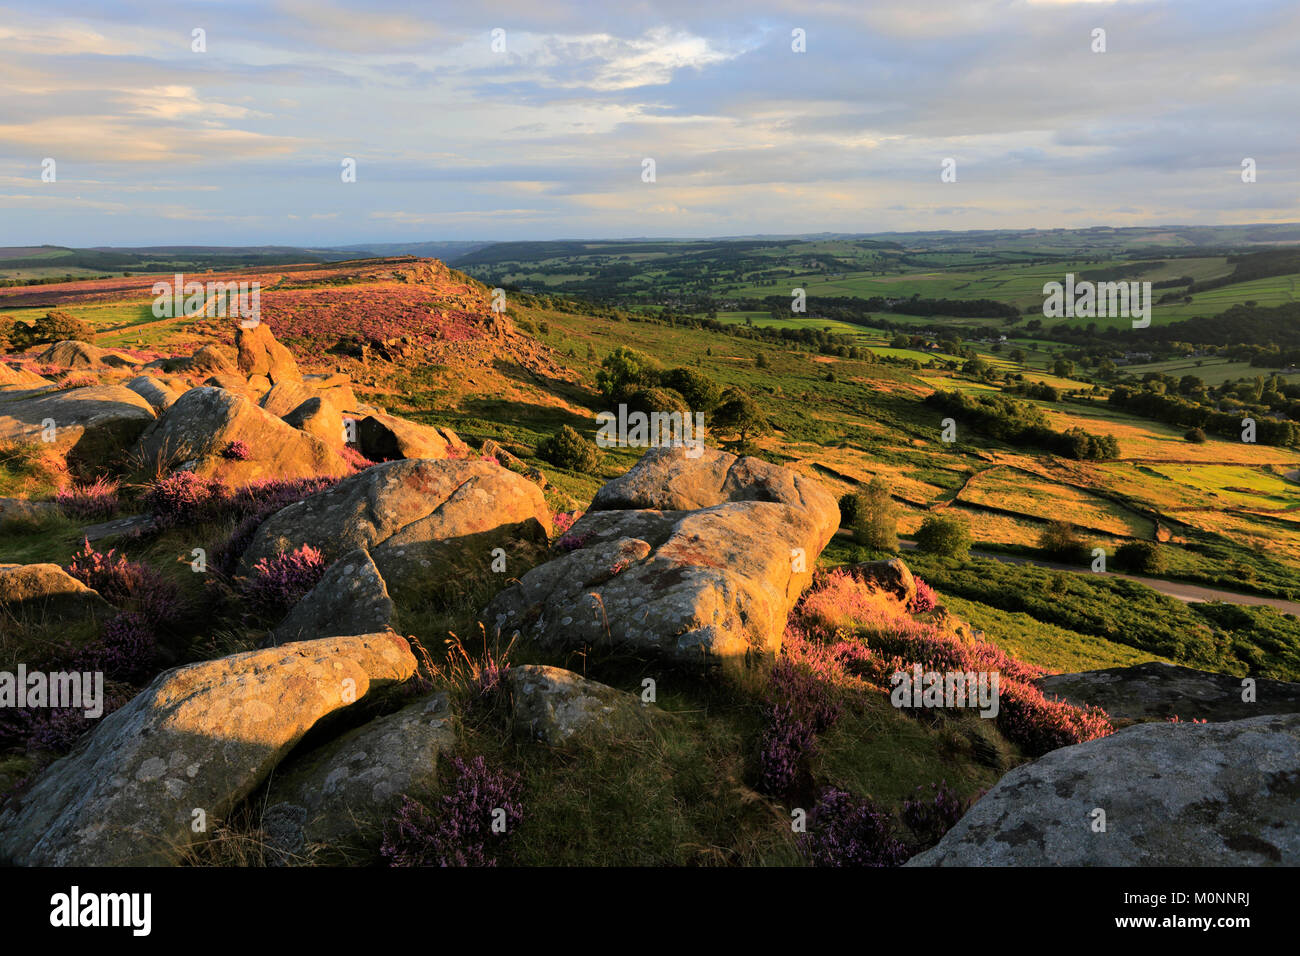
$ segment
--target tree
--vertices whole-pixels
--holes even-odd
[[[761,369],[766,369],[770,367],[770,364],[764,352],[759,352],[755,359],[755,367]]]
[[[558,467],[586,474],[593,473],[599,462],[599,453],[594,443],[583,437],[572,427],[565,425],[558,432],[542,440],[537,449],[538,456]]]
[[[897,551],[897,508],[890,495],[889,486],[878,476],[854,495],[853,518],[850,527],[858,544],[879,551]]]
[[[1038,541],[1039,548],[1048,555],[1059,560],[1076,563],[1086,560],[1089,549],[1087,545],[1077,532],[1076,528],[1067,522],[1057,520],[1049,523],[1040,534]]]
[[[1027,353],[1022,349],[1018,348],[1011,351],[1008,356],[1011,361],[1022,365],[1027,359]]]
[[[963,518],[931,514],[926,517],[916,535],[917,547],[922,551],[946,557],[963,557],[967,555],[972,543],[972,535],[969,525]]]
[[[1053,366],[1053,372],[1056,376],[1066,378],[1072,377],[1075,371],[1075,363],[1063,357],[1058,357]]]
[[[690,368],[678,367],[669,371],[662,376],[662,384],[680,394],[693,411],[710,411],[721,401],[721,389],[714,380],[704,373]]]
[[[713,425],[738,435],[741,443],[746,443],[750,438],[769,433],[772,427],[758,404],[747,392],[733,386],[726,389],[722,395],[722,403],[713,414]]]
[[[656,386],[659,381],[659,371],[653,360],[643,354],[621,345],[603,360],[596,377],[597,388],[608,398],[617,401],[624,401],[633,393],[642,388]]]
[[[93,342],[95,335],[93,328],[86,322],[62,310],[54,310],[35,320],[29,328],[26,345],[54,344],[61,341],[74,340],[85,342]]]
[[[629,411],[639,411],[649,415],[657,412],[670,414],[675,413],[687,416],[691,413],[684,399],[679,393],[671,389],[653,387],[639,389],[626,398],[626,402]]]
[[[1194,427],[1185,433],[1184,437],[1186,441],[1199,444],[1207,442],[1207,436],[1204,430],[1199,427]]]

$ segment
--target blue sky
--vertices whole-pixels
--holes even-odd
[[[527,239],[1300,221],[1300,137],[1295,120],[1300,90],[1300,4],[1262,0],[1145,2],[1141,0],[893,0],[541,3],[156,2],[103,1],[0,6],[0,245],[328,244],[433,239]],[[340,181],[343,158],[356,159],[357,182]],[[940,182],[941,162],[956,159],[957,182]],[[1257,162],[1257,182],[1241,182],[1241,161]],[[56,160],[56,182],[41,182],[43,159]],[[645,158],[655,159],[656,182],[641,181]],[[206,53],[191,50],[194,29],[206,32]],[[1106,53],[1092,52],[1096,28],[1106,30]],[[795,29],[806,34],[806,53],[791,50]],[[493,49],[492,30],[504,30],[504,51]]]

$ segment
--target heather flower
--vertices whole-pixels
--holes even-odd
[[[568,552],[581,549],[587,545],[594,537],[594,533],[590,532],[580,534],[565,534],[554,543],[553,547],[557,550],[563,552]]]
[[[938,604],[937,596],[931,587],[919,576],[915,578],[916,592],[908,605],[908,610],[915,615],[933,610]]]
[[[99,521],[109,518],[118,508],[119,504],[118,493],[120,482],[103,476],[88,484],[76,484],[68,488],[61,489],[56,493],[55,500],[65,514],[74,519],[82,521]]]
[[[340,452],[341,457],[354,473],[362,471],[376,464],[377,463],[369,459],[356,448],[349,445],[345,445]]]
[[[520,780],[519,774],[489,767],[482,756],[467,761],[453,757],[451,762],[456,778],[452,791],[441,797],[439,812],[436,816],[417,800],[405,795],[397,812],[386,828],[381,853],[391,866],[496,866],[500,853],[524,816],[519,802]],[[494,832],[493,823],[496,818],[503,818],[504,832]]]
[[[945,781],[931,787],[932,793],[927,797],[921,787],[917,788],[916,797],[905,801],[902,810],[903,821],[915,836],[920,851],[938,843],[963,815],[967,807],[966,802],[949,789]]]
[[[323,552],[305,543],[291,552],[283,552],[272,558],[262,558],[253,566],[251,575],[240,580],[240,589],[246,601],[250,615],[255,619],[272,623],[279,620],[321,580],[327,565]]]
[[[100,553],[86,539],[81,550],[74,554],[66,569],[70,575],[96,591],[108,602],[120,608],[136,611],[153,625],[169,625],[179,617],[183,609],[179,589],[149,565],[129,560],[114,549]]]
[[[98,379],[90,375],[83,373],[72,373],[63,377],[58,383],[59,389],[70,389],[97,386],[99,383]]]
[[[157,651],[156,635],[152,624],[146,616],[138,612],[124,612],[108,620],[103,626],[100,638],[80,649],[71,663],[73,669],[83,671],[102,671],[109,680],[133,683],[142,682],[152,675],[156,663]]]
[[[159,478],[150,485],[143,496],[145,503],[158,524],[164,526],[193,524],[210,519],[215,500],[224,493],[224,486],[218,481],[202,478],[191,472],[179,471]]]
[[[816,734],[812,725],[806,720],[799,717],[790,705],[776,704],[767,710],[768,723],[760,741],[758,763],[758,788],[761,792],[779,796],[793,791],[816,752]]]
[[[249,445],[244,440],[235,440],[228,443],[222,450],[221,455],[228,460],[239,461],[247,461],[251,459],[252,455]]]
[[[809,815],[808,831],[799,838],[800,848],[814,865],[845,867],[887,867],[900,866],[910,857],[907,846],[894,835],[893,821],[890,815],[871,801],[834,788],[826,788]]]
[[[559,535],[565,535],[578,519],[582,517],[583,512],[575,510],[570,512],[556,512],[552,518],[552,522],[555,533]]]

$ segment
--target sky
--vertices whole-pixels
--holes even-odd
[[[797,0],[602,0],[598,2],[428,2],[59,0],[50,4],[0,4],[0,245],[333,245],[430,240],[514,240],[1283,222],[1300,221],[1300,5],[1288,0]],[[1255,160],[1255,182],[1241,181],[1246,158]],[[943,182],[944,161],[952,159],[955,181]],[[355,181],[344,182],[346,160],[355,162]]]

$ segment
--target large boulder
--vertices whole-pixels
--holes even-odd
[[[196,811],[202,811],[209,829],[266,779],[273,768],[318,720],[364,697],[370,689],[406,680],[417,666],[406,641],[391,633],[302,642],[205,662],[165,672],[126,705],[108,716],[67,755],[50,766],[27,792],[11,800],[0,814],[0,858],[28,866],[166,865],[174,862],[201,835],[194,830]]]
[[[190,373],[214,375],[225,374],[237,374],[239,369],[235,358],[226,347],[214,344],[209,344],[198,349],[185,365]]]
[[[96,591],[88,587],[54,563],[36,564],[0,564],[0,617],[14,621],[40,622],[65,621],[89,617],[106,618],[116,613],[113,607]]]
[[[217,476],[233,484],[244,484],[261,479],[348,475],[350,469],[339,455],[324,442],[289,425],[243,397],[223,389],[204,386],[186,391],[140,438],[135,456],[149,467],[158,465],[192,471],[203,476]],[[237,440],[248,446],[251,457],[244,461],[227,457],[226,450]]]
[[[547,648],[597,647],[643,652],[689,662],[728,663],[755,653],[766,657],[777,653],[788,612],[810,580],[817,558],[839,524],[837,499],[816,481],[774,464],[707,449],[693,459],[682,446],[650,449],[630,472],[599,490],[586,514],[565,535],[575,549],[530,571],[494,599],[481,617],[490,631],[517,632]]]
[[[328,398],[317,396],[309,398],[282,417],[287,424],[319,439],[337,450],[341,450],[346,443],[346,436],[343,416]]]
[[[133,359],[121,353],[102,349],[93,345],[75,340],[66,340],[50,345],[38,355],[38,361],[43,364],[75,369],[99,368],[104,366],[121,367],[130,367],[136,363]]]
[[[53,382],[36,373],[24,368],[11,365],[6,362],[0,361],[0,390],[19,389],[26,390],[54,386]]]
[[[273,642],[284,643],[304,639],[362,633],[375,633],[388,629],[394,608],[384,580],[367,551],[359,548],[343,556],[328,568],[316,586],[299,600],[273,632]]]
[[[469,447],[450,429],[423,425],[396,417],[380,414],[372,414],[360,420],[357,426],[357,442],[363,455],[372,460],[466,458]]]
[[[1048,698],[1061,698],[1077,706],[1097,705],[1113,717],[1140,720],[1161,720],[1177,717],[1181,720],[1232,721],[1270,714],[1300,713],[1300,684],[1260,678],[1253,679],[1253,701],[1243,701],[1243,678],[1208,672],[1160,662],[1149,662],[1134,666],[1054,675],[1034,681]]]
[[[851,572],[854,576],[877,589],[892,595],[905,605],[911,602],[917,593],[916,582],[909,568],[901,559],[893,558],[885,560],[865,562],[852,566]]]
[[[966,813],[936,846],[909,861],[908,866],[1240,866],[1300,865],[1300,715],[1288,714],[1221,723],[1147,723],[1129,727],[1110,736],[1059,749],[1011,771]],[[1099,825],[1098,810],[1104,811],[1104,831]]]
[[[241,561],[245,571],[259,560],[309,544],[335,559],[357,548],[366,548],[391,592],[422,590],[465,572],[467,562],[489,560],[491,551],[517,537],[543,540],[550,532],[550,512],[538,486],[490,462],[407,460],[381,463],[276,513],[259,527]]]
[[[177,399],[178,393],[162,380],[147,374],[136,377],[125,383],[125,387],[137,393],[147,401],[156,413],[160,413],[170,407]]]
[[[63,511],[56,502],[9,497],[0,497],[0,530],[16,526],[40,526],[57,519]]]
[[[290,350],[276,340],[270,329],[265,324],[259,323],[250,328],[240,327],[236,333],[237,359],[239,371],[246,377],[258,375],[266,376],[273,384],[302,380],[302,374]]]
[[[261,398],[259,404],[269,412],[277,417],[283,417],[309,399],[318,396],[316,390],[300,381],[285,381],[273,385]]]
[[[440,693],[420,700],[400,710],[358,727],[285,766],[271,785],[266,816],[273,822],[266,828],[274,835],[273,848],[289,860],[308,858],[313,844],[375,843],[381,822],[396,809],[403,794],[432,790],[437,784],[437,760],[456,746],[456,733],[447,695]]]
[[[130,389],[115,385],[99,385],[38,394],[20,393],[11,398],[0,392],[0,441],[20,441],[46,443],[47,447],[67,456],[71,464],[86,464],[100,467],[129,447],[155,419],[154,410],[147,400]]]
[[[543,665],[514,665],[506,670],[505,681],[511,700],[513,723],[516,730],[529,739],[556,746],[582,742],[591,743],[639,732],[646,728],[646,707],[634,695],[585,678],[569,670]]]

